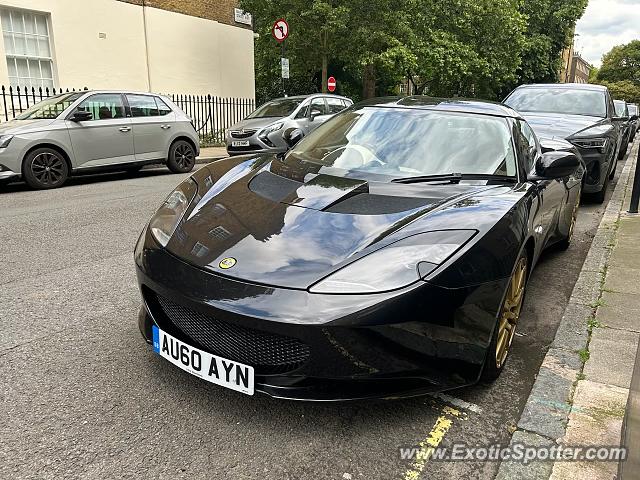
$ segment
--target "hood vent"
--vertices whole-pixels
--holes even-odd
[[[303,183],[280,176],[267,171],[263,171],[254,177],[249,184],[249,189],[253,192],[262,197],[277,202],[281,202],[292,195]]]

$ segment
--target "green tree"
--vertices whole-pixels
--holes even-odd
[[[598,81],[598,83],[608,87],[609,90],[614,99],[624,100],[630,103],[640,104],[640,85],[629,80],[623,80],[615,82]]]
[[[602,57],[602,64],[597,77],[599,81],[613,82],[630,81],[640,86],[640,40],[634,40],[627,44],[614,47]]]
[[[527,20],[527,26],[522,54],[522,61],[518,73],[517,84],[526,83],[535,83],[556,82],[561,66],[561,54],[564,48],[569,47],[573,41],[572,37],[577,20],[582,16],[589,0],[521,0],[520,10]]]
[[[408,71],[417,92],[440,96],[462,95],[495,98],[498,89],[507,82],[515,82],[523,43],[523,32],[526,26],[523,15],[518,11],[517,0],[450,0],[446,2],[435,0],[414,0],[412,8],[414,21],[410,43],[412,55],[409,60]]]

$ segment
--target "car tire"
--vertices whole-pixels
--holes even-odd
[[[171,146],[169,150],[169,156],[167,161],[167,165],[170,171],[174,173],[188,173],[195,167],[195,148],[188,142],[184,140],[176,140]]]
[[[513,339],[525,296],[529,265],[528,260],[528,254],[525,248],[519,256],[514,266],[496,324],[487,353],[480,379],[485,382],[491,382],[498,378],[504,368]]]
[[[605,200],[609,182],[609,180],[608,175],[605,179],[604,183],[601,190],[598,192],[594,193],[591,197],[594,203],[598,204],[602,204]]]
[[[59,151],[46,147],[34,149],[28,154],[27,154],[22,163],[22,177],[31,188],[36,189],[48,189],[61,187],[66,181],[69,175],[69,168],[65,158]]]
[[[572,242],[575,226],[577,219],[578,210],[581,202],[582,188],[581,186],[577,196],[577,200],[573,208],[570,223],[568,230],[567,236],[558,242],[558,247],[563,250],[568,249]]]

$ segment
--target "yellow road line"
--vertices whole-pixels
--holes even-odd
[[[432,429],[425,440],[421,441],[418,445],[419,449],[416,453],[414,462],[409,470],[406,471],[403,477],[404,480],[418,480],[425,467],[428,460],[439,445],[444,437],[451,427],[455,418],[466,419],[466,415],[456,409],[449,406],[444,406],[441,411],[441,415],[437,419]]]

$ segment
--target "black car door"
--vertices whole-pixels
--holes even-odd
[[[538,208],[533,220],[532,226],[537,247],[543,248],[556,234],[559,221],[567,200],[567,190],[563,179],[538,179],[534,187],[538,200]],[[528,174],[535,174],[535,163],[542,154],[539,143],[531,127],[524,121],[518,121],[519,139],[521,146],[521,152],[524,157]]]

